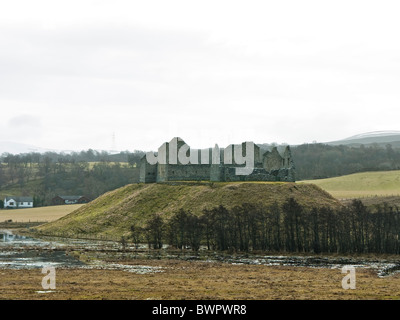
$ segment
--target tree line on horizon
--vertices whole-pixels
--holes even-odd
[[[136,244],[146,242],[150,248],[160,249],[165,243],[177,249],[190,248],[196,252],[203,245],[209,250],[215,250],[237,252],[248,252],[253,251],[303,253],[377,253],[400,254],[400,212],[398,207],[391,207],[386,204],[377,207],[372,211],[365,206],[360,200],[354,200],[351,205],[335,210],[327,207],[307,209],[299,204],[294,198],[289,198],[281,207],[276,203],[269,207],[258,204],[245,204],[229,209],[221,205],[208,210],[204,210],[200,216],[195,215],[189,210],[179,209],[167,221],[159,214],[153,214],[143,228],[133,224],[131,228],[131,240]]]
[[[97,151],[90,149],[86,151],[67,153],[46,152],[42,154],[34,152],[25,154],[14,155],[5,153],[0,156],[0,192],[10,187],[20,195],[33,196],[35,205],[39,206],[50,205],[52,197],[58,194],[68,195],[70,194],[87,196],[93,199],[104,193],[125,185],[139,181],[139,162],[146,152],[137,150],[133,152],[128,151],[112,154],[105,151]],[[336,146],[314,143],[292,147],[292,154],[296,168],[296,180],[303,180],[334,177],[358,172],[369,171],[395,170],[400,169],[400,148],[392,147],[389,143],[385,146],[374,144],[367,146],[354,147],[341,145]]]
[[[396,148],[389,144],[384,145],[374,144],[366,146],[362,145],[358,147],[348,146],[343,145],[335,146],[317,143],[311,144],[303,144],[292,148],[292,154],[296,169],[296,180],[306,180],[335,177],[359,172],[372,171],[377,171],[400,170],[400,148]]]
[[[138,179],[138,164],[144,152],[140,151],[130,152],[122,152],[118,154],[89,150],[76,153],[66,154],[62,153],[48,152],[43,154],[37,153],[31,153],[18,155],[4,154],[0,157],[0,192],[9,188],[20,191],[15,195],[33,196],[35,207],[51,205],[51,199],[57,195],[85,195],[92,200],[104,193],[126,185]]]
[[[321,143],[304,144],[292,147],[292,154],[296,168],[297,179],[302,180],[334,177],[364,171],[373,171],[396,170],[400,169],[400,148],[394,147],[390,144],[382,145],[377,143],[369,145],[352,146],[342,145],[334,146]],[[138,166],[141,158],[145,155],[145,151],[135,150],[134,152],[124,151],[116,154],[112,154],[106,151],[98,151],[90,149],[86,151],[67,153],[59,153],[53,152],[39,153],[35,152],[15,155],[7,153],[3,153],[0,157],[0,162],[11,168],[32,167],[32,164],[55,163],[60,165],[68,163],[99,162],[114,162],[127,163],[132,167]],[[13,176],[14,180],[20,176],[22,172],[14,172]]]

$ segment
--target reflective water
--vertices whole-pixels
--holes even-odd
[[[84,265],[83,263],[77,259],[69,255],[63,250],[61,245],[14,234],[8,230],[0,230],[0,268],[24,269],[29,268],[41,268],[45,266],[54,266],[71,267]]]
[[[89,263],[84,263],[68,253],[72,250],[82,252],[101,252],[106,253],[118,252],[121,246],[115,242],[106,242],[86,240],[65,239],[61,242],[52,239],[48,241],[17,235],[8,230],[0,230],[0,269],[21,269],[42,268],[46,266],[70,268],[120,270],[142,274],[158,272],[162,272],[163,268],[154,266],[134,265],[128,265],[124,264],[107,262],[97,259],[94,260]]]

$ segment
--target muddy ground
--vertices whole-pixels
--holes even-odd
[[[43,276],[40,269],[6,269],[0,270],[0,299],[7,299],[157,299],[165,300],[176,299],[183,300],[198,299],[261,300],[268,299],[290,300],[331,299],[400,299],[400,273],[385,277],[378,277],[376,271],[371,269],[359,269],[356,273],[356,289],[350,289],[346,290],[342,288],[342,280],[344,276],[339,269],[299,267],[255,265],[234,265],[226,263],[216,262],[169,260],[136,260],[132,265],[138,266],[139,271],[143,266],[156,267],[157,272],[150,272],[140,273],[123,270],[67,268],[56,268],[56,289],[49,292],[43,289],[41,284]]]

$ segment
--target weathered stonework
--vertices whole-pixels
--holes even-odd
[[[276,147],[264,152],[256,145],[254,145],[254,168],[251,174],[245,175],[236,175],[236,168],[244,167],[244,165],[238,165],[233,161],[229,165],[229,159],[225,159],[226,155],[225,150],[230,150],[233,146],[229,146],[223,150],[216,147],[213,150],[219,154],[220,163],[216,164],[213,160],[213,153],[212,149],[197,150],[198,154],[198,159],[194,161],[200,164],[184,164],[180,162],[178,154],[181,147],[187,145],[181,138],[174,138],[171,142],[163,144],[160,148],[166,148],[166,156],[165,163],[150,164],[145,156],[141,159],[140,172],[140,182],[148,183],[170,181],[286,181],[295,182],[295,168],[289,145],[286,147],[282,155],[278,151]],[[246,145],[244,142],[241,147],[243,155],[247,154]],[[170,146],[177,146],[178,147],[174,154],[170,154]],[[190,147],[186,152],[185,156],[189,157],[190,151]],[[185,153],[185,148],[180,150]]]

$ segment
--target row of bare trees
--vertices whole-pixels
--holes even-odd
[[[360,200],[354,200],[350,206],[335,210],[328,208],[318,208],[306,209],[291,197],[282,205],[274,204],[268,207],[256,204],[244,204],[233,208],[229,210],[222,205],[209,210],[204,210],[201,215],[195,215],[190,211],[181,209],[166,221],[161,215],[155,214],[148,220],[146,226],[142,228],[132,225],[131,230],[132,240],[136,243],[147,241],[150,247],[158,249],[162,247],[164,243],[180,249],[189,247],[194,250],[198,250],[202,244],[210,250],[225,250],[245,252],[259,250],[270,252],[359,253],[385,253],[396,254],[400,253],[400,213],[398,208],[390,207],[386,204],[378,207],[374,210],[369,210]]]
[[[40,154],[36,153],[20,155],[12,155],[8,154],[0,157],[0,190],[7,194],[9,189],[15,190],[16,194],[34,196],[34,206],[42,206],[51,205],[51,201],[57,194],[70,195],[84,195],[93,199],[106,192],[139,180],[139,170],[136,166],[141,153],[137,152],[129,154],[124,152],[125,159],[124,163],[107,161],[89,162],[83,159],[112,159],[113,155],[107,155],[105,152],[97,154],[89,151],[74,155],[69,155],[53,153]],[[122,157],[122,153],[116,156]]]
[[[400,148],[396,145],[387,144],[386,146],[376,144],[366,145],[362,145],[358,147],[352,146],[340,145],[336,146],[319,143],[305,144],[292,147],[292,154],[296,167],[296,179],[303,180],[340,176],[358,172],[374,171],[400,170]]]

